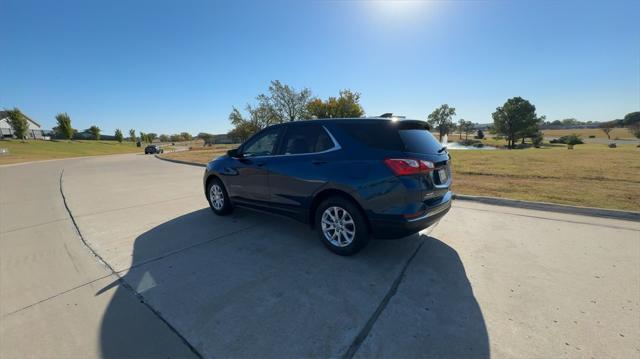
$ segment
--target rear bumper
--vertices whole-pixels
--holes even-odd
[[[405,237],[418,232],[430,226],[436,222],[446,214],[450,210],[452,197],[452,192],[448,191],[437,204],[431,205],[423,215],[416,218],[409,219],[401,218],[397,219],[379,220],[371,221],[372,231],[372,235],[377,238],[392,239]]]

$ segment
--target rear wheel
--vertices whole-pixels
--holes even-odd
[[[230,202],[228,195],[224,186],[222,182],[218,178],[214,178],[208,182],[207,193],[207,198],[211,208],[215,214],[220,215],[225,215],[231,213],[233,208]]]
[[[321,240],[326,247],[336,254],[348,256],[356,253],[366,246],[370,238],[369,233],[364,215],[358,207],[351,200],[336,196],[329,198],[321,203],[317,209],[315,217],[315,225]]]

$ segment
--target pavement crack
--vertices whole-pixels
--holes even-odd
[[[396,293],[405,276],[406,270],[428,239],[428,235],[422,238],[418,246],[407,260],[384,297],[383,298],[364,326],[355,338],[343,356],[343,359],[349,359],[353,358],[368,335],[378,319]],[[437,225],[436,223],[429,231],[429,234]]]
[[[121,275],[92,248],[86,241],[78,225],[68,204],[63,188],[63,180],[64,170],[62,168],[59,179],[59,188],[63,201],[64,206],[79,237],[84,246],[111,272],[111,274],[116,276],[121,287],[125,288],[133,295],[160,320],[168,327],[168,329],[178,336],[178,337],[197,357],[202,358],[202,356],[188,340],[172,325],[161,315],[161,313],[144,300],[144,297],[139,293],[127,282],[123,279]]]

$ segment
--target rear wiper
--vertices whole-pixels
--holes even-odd
[[[436,152],[441,153],[445,150],[447,150],[445,149],[448,147],[444,146]]]

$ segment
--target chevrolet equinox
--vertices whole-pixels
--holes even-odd
[[[218,215],[230,214],[235,205],[289,216],[306,223],[316,229],[321,240],[328,249],[340,255],[351,255],[363,248],[372,236],[380,238],[399,238],[415,233],[435,223],[450,209],[452,193],[450,189],[451,182],[450,157],[446,150],[431,134],[427,122],[394,118],[359,118],[355,119],[327,119],[291,122],[270,126],[254,135],[239,147],[212,161],[207,166],[204,176],[205,195],[214,213]]]

